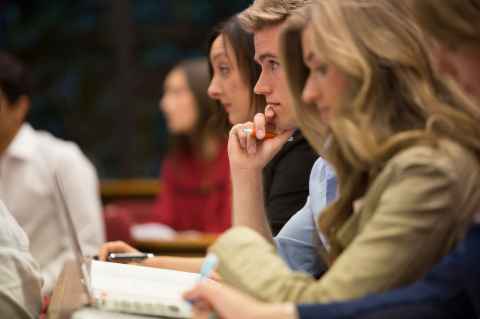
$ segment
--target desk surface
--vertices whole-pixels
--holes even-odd
[[[161,188],[160,183],[158,179],[124,179],[120,180],[102,180],[100,184],[100,190],[102,198],[123,198],[146,197],[155,197],[159,193]]]
[[[142,251],[163,255],[168,254],[178,256],[202,256],[206,253],[208,248],[219,236],[215,234],[204,234],[197,236],[189,236],[180,235],[170,240],[134,240],[134,246]]]

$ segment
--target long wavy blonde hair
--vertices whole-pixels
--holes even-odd
[[[313,147],[335,167],[339,183],[340,193],[336,201],[321,214],[319,225],[331,242],[332,248],[330,257],[334,259],[343,249],[336,239],[337,232],[352,214],[354,201],[365,194],[369,186],[390,158],[403,149],[422,143],[434,145],[439,138],[446,137],[459,143],[472,150],[480,160],[480,108],[470,101],[454,83],[444,82],[434,73],[424,46],[424,39],[407,6],[402,0],[316,0],[309,9],[295,13],[288,19],[281,39],[282,57],[286,69],[289,87],[298,121],[303,132]],[[300,54],[302,30],[309,24],[313,26],[314,40],[313,47],[326,63],[336,66],[349,80],[350,85],[349,92],[340,98],[342,102],[333,111],[334,115],[328,125],[323,124],[315,106],[304,104],[301,97],[307,74],[307,70]]]
[[[459,43],[468,43],[478,45],[480,44],[480,0],[410,0],[412,8],[417,20],[424,30],[442,42],[455,47]]]

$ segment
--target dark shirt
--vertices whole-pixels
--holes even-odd
[[[263,171],[263,176],[264,194],[267,218],[274,237],[293,215],[303,207],[308,196],[309,178],[312,167],[318,156],[298,130],[292,136],[293,140],[287,142],[279,152],[268,164]]]
[[[469,232],[466,238],[453,253],[447,256],[428,273],[424,278],[413,284],[406,287],[381,294],[372,295],[352,301],[326,304],[308,305],[299,305],[298,310],[300,319],[311,319],[315,318],[328,319],[450,319],[458,318],[465,319],[480,318],[480,225],[475,225]]]

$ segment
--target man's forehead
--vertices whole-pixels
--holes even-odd
[[[257,62],[261,62],[264,58],[269,57],[273,57],[275,58],[279,56],[279,44],[278,44],[281,27],[280,25],[275,25],[273,26],[265,27],[260,30],[254,32],[255,59]]]

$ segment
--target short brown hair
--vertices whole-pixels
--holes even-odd
[[[311,3],[311,0],[255,0],[254,3],[238,15],[239,20],[243,28],[250,32],[254,32],[269,26],[280,24],[288,18],[293,11],[302,8]]]
[[[480,43],[480,0],[411,0],[415,14],[420,25],[432,36],[443,42],[454,45],[459,42]]]

